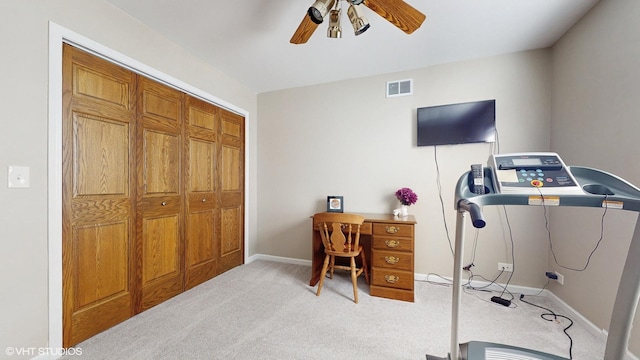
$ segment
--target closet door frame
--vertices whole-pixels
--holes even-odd
[[[62,45],[66,43],[140,74],[175,88],[243,116],[245,124],[245,141],[244,218],[244,254],[245,264],[249,262],[248,248],[248,225],[249,221],[248,194],[249,184],[247,175],[249,174],[247,157],[249,146],[249,113],[245,110],[140,62],[57,24],[49,21],[49,65],[48,78],[49,82],[48,125],[48,196],[48,297],[48,346],[54,348],[62,348],[63,331],[62,326],[62,205],[62,121],[63,117],[62,102]]]

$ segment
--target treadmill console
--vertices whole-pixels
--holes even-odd
[[[511,194],[550,195],[583,194],[585,193],[557,153],[541,152],[539,153],[525,153],[495,154],[490,156],[488,165],[492,167],[495,187],[498,193]]]

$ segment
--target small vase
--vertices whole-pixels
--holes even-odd
[[[401,217],[405,217],[409,215],[408,211],[409,207],[408,205],[401,205],[400,210],[400,214],[399,214]]]

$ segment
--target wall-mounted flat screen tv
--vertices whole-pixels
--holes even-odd
[[[417,108],[417,146],[427,146],[491,142],[495,142],[496,133],[495,118],[495,100],[479,101]]]

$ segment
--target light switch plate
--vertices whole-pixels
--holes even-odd
[[[30,168],[27,166],[8,166],[8,188],[28,188],[30,180],[29,173]]]

